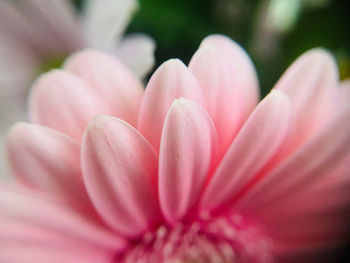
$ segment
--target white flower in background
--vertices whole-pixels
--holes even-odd
[[[129,34],[123,37],[123,33],[138,5],[137,0],[85,0],[82,14],[78,14],[70,0],[0,0],[0,148],[0,178],[5,176],[5,165],[2,157],[3,153],[3,137],[6,133],[8,127],[15,121],[26,119],[26,96],[31,83],[39,73],[53,67],[59,67],[61,62],[71,53],[76,50],[91,47],[110,52],[120,58],[135,74],[141,78],[147,74],[154,64],[154,55],[155,43],[149,36],[142,34]]]

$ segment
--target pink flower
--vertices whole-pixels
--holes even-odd
[[[122,35],[138,6],[138,0],[84,0],[83,12],[77,14],[71,0],[0,0],[0,155],[3,155],[4,147],[4,136],[11,125],[18,121],[26,120],[27,112],[26,100],[29,87],[38,74],[48,70],[48,68],[57,67],[72,52],[88,47],[107,51],[121,59],[135,74],[142,78],[150,71],[154,64],[154,55],[155,43],[152,38],[144,34],[136,33]],[[0,159],[0,178],[3,178],[7,167]]]
[[[257,105],[259,96],[256,74],[248,56],[239,46],[224,36],[215,35],[205,38],[187,68],[180,60],[169,60],[159,67],[150,80],[144,93],[141,85],[123,65],[108,55],[90,50],[77,53],[67,60],[63,70],[56,70],[42,76],[34,85],[30,99],[31,118],[35,124],[20,123],[13,127],[8,138],[8,154],[13,173],[25,187],[2,187],[0,193],[0,262],[32,263],[119,262],[233,262],[237,263],[288,262],[334,262],[337,251],[343,247],[348,236],[350,195],[350,104],[346,101],[350,96],[349,84],[339,84],[336,65],[332,56],[322,49],[311,50],[300,57],[285,73],[270,94]]]

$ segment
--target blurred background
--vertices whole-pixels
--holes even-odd
[[[332,51],[336,56],[340,69],[341,79],[350,78],[350,1],[343,0],[160,0],[140,0],[140,7],[133,18],[126,32],[143,32],[152,36],[157,43],[156,56],[156,65],[161,64],[164,60],[174,57],[180,58],[187,63],[203,38],[212,33],[220,33],[228,35],[242,45],[248,52],[254,61],[259,77],[262,90],[262,94],[266,94],[291,62],[304,51],[314,47],[324,47]],[[83,0],[79,0],[74,3],[81,8]]]

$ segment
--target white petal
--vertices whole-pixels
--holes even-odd
[[[84,9],[85,13],[84,22],[86,36],[91,46],[96,48],[107,49],[111,48],[114,44],[121,36],[130,20],[132,15],[138,7],[137,0],[87,0]]]
[[[132,72],[140,78],[144,78],[147,73],[153,68],[155,61],[154,53],[156,46],[155,41],[150,37],[144,34],[138,34],[129,34],[123,39],[119,42],[116,48],[115,53],[129,68]]]

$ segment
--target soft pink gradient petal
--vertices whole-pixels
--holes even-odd
[[[118,119],[112,117],[99,115],[91,123],[87,129],[83,140],[82,149],[82,163],[83,173],[87,189],[94,205],[101,215],[110,226],[117,231],[127,236],[136,236],[140,234],[148,228],[152,222],[159,219],[159,208],[157,202],[157,158],[155,153],[147,141],[130,125]]]
[[[69,201],[86,209],[90,208],[89,212],[91,213],[92,208],[83,183],[80,167],[80,145],[69,137],[49,128],[32,124],[18,123],[10,130],[7,140],[7,151],[10,164],[13,175],[18,178],[20,182],[29,187],[43,191],[51,195],[59,196]]]
[[[48,242],[26,242],[28,241],[20,242],[10,242],[7,240],[5,244],[0,243],[0,262],[13,263],[26,263],[30,262],[41,263],[75,263],[79,262],[90,263],[110,263],[113,259],[113,255],[111,251],[102,251],[99,249],[83,246],[75,246],[67,242],[59,244],[59,245]]]
[[[60,70],[55,70],[41,76],[34,84],[30,96],[29,106],[31,118],[33,122],[53,128],[66,134],[80,142],[85,128],[95,114],[102,113],[110,113],[110,109],[99,99],[96,92],[90,89],[87,83],[82,79],[71,73]]]
[[[21,249],[26,250],[28,256],[30,244],[37,244],[40,248],[40,243],[48,246],[48,249],[61,246],[68,244],[81,249],[90,248],[92,256],[99,251],[111,251],[118,252],[126,246],[125,241],[101,226],[95,225],[86,218],[60,201],[53,199],[46,195],[40,194],[24,188],[14,188],[7,185],[0,185],[0,229],[1,242],[7,241],[0,246],[0,258],[6,254],[6,248],[12,251],[18,247],[17,253],[21,253]],[[54,255],[58,253],[53,251]]]
[[[350,154],[348,150],[350,146],[350,109],[349,104],[344,110],[338,113],[334,120],[325,127],[311,140],[301,147],[271,172],[264,175],[261,181],[246,193],[235,208],[240,209],[261,223],[269,235],[279,243],[276,249],[284,246],[283,250],[277,253],[283,255],[292,255],[303,249],[310,254],[313,250],[329,248],[336,244],[340,246],[346,244],[349,229],[348,220],[349,214],[348,205],[350,201],[350,171]]]
[[[203,196],[202,203],[203,208],[210,210],[214,209],[228,202],[238,194],[276,154],[282,147],[290,128],[290,103],[288,98],[283,92],[277,91],[272,91],[257,107],[243,126],[216,170]]]
[[[258,102],[259,98],[258,82],[254,67],[247,53],[236,43],[227,37],[220,35],[212,35],[205,38],[202,42],[199,48],[192,58],[189,64],[189,68],[198,81],[206,98],[208,111],[213,120],[218,132],[221,151],[224,152],[228,147],[241,126]]]
[[[326,180],[332,175],[335,169],[341,177],[349,175],[349,169],[338,170],[338,166],[343,165],[343,161],[347,158],[348,152],[350,145],[350,104],[342,111],[338,112],[337,116],[312,139],[302,146],[284,161],[281,163],[270,172],[263,176],[262,180],[251,191],[247,192],[240,205],[254,209],[263,208],[265,204],[289,195],[296,195],[297,189],[304,189],[314,185],[319,181]]]
[[[88,82],[89,86],[97,96],[111,109],[111,115],[123,119],[135,127],[137,119],[140,105],[143,94],[143,88],[141,83],[134,76],[127,67],[120,62],[113,56],[94,50],[85,50],[76,53],[69,57],[65,63],[64,67],[66,70],[76,74]]]
[[[196,80],[192,74],[180,60],[176,59],[172,59],[163,63],[152,76],[146,88],[145,94],[141,105],[138,123],[138,128],[143,135],[147,138],[157,152],[159,151],[160,138],[164,120],[169,108],[174,100],[183,97],[194,101],[201,105],[205,105],[204,97],[200,88]]]
[[[256,211],[271,236],[283,242],[290,241],[296,242],[307,241],[310,243],[323,241],[324,244],[336,241],[340,242],[345,241],[348,235],[347,229],[349,228],[347,220],[349,213],[347,209],[350,199],[349,193],[350,189],[350,179],[349,175],[350,163],[350,153],[346,153],[336,165],[332,167],[332,171],[326,176],[319,174],[309,186],[301,188],[288,195],[280,196],[279,201],[270,202],[265,204],[262,212],[259,207]]]
[[[211,170],[216,161],[217,140],[217,136],[215,128],[207,112],[198,105],[186,99],[181,98],[173,103],[165,120],[160,146],[159,161],[159,196],[161,208],[164,215],[168,222],[173,223],[183,218],[197,203],[206,181]]]
[[[337,66],[334,57],[326,51],[321,49],[314,49],[305,53],[296,60],[288,69],[278,82],[274,88],[284,91],[290,98],[293,107],[296,128],[294,132],[293,138],[291,138],[290,147],[294,149],[315,133],[319,129],[323,126],[328,123],[333,114],[336,103],[336,89],[338,86],[338,75]]]

